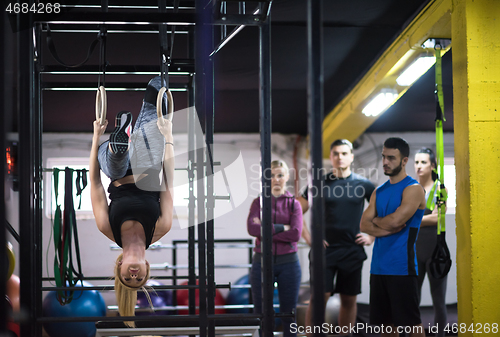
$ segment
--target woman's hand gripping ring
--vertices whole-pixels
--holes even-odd
[[[166,118],[170,121],[172,121],[174,108],[173,97],[170,90],[168,90],[164,87],[163,87],[159,90],[157,98],[157,115],[159,119],[163,118],[162,110],[163,102],[163,94],[166,93],[168,101],[167,111],[167,115]]]

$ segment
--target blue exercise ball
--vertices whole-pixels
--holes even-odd
[[[226,300],[226,304],[231,305],[237,305],[250,304],[250,288],[232,288],[228,295]],[[241,277],[232,284],[237,285],[250,285],[249,279],[249,275],[248,274]],[[228,312],[233,313],[250,313],[250,309],[246,308],[242,308],[240,309],[227,309]],[[279,304],[278,290],[275,287],[273,295],[273,304]],[[279,308],[275,308],[275,312],[279,312]]]
[[[83,317],[106,316],[106,306],[103,298],[99,292],[95,290],[87,290],[83,291],[75,291],[71,302],[63,306],[57,301],[57,291],[48,292],[42,304],[43,313],[45,317]],[[76,337],[95,337],[96,331],[95,322],[50,322],[43,324],[45,330],[50,337],[65,337],[69,336]],[[90,283],[83,281],[83,287],[93,286]],[[81,286],[80,281],[77,286]]]
[[[137,304],[138,308],[142,309],[151,309],[146,311],[140,311],[136,310],[136,316],[147,315],[166,315],[171,314],[175,311],[165,310],[156,310],[156,308],[159,308],[173,305],[173,296],[171,290],[155,290],[151,289],[148,292],[152,305],[155,310],[153,311],[145,293],[141,290],[138,291],[137,296]],[[148,289],[148,286],[159,286],[163,285],[163,284],[155,280],[150,279],[146,284],[146,289]]]
[[[226,300],[226,304],[231,305],[241,305],[246,304],[246,305],[250,304],[250,288],[232,288],[228,295]],[[243,276],[233,283],[235,285],[249,285],[249,274]],[[250,313],[250,309],[246,308],[239,309],[227,309],[227,313]]]
[[[279,295],[278,288],[276,287],[274,288],[273,297],[273,305],[279,305]],[[281,326],[281,318],[276,318],[275,321],[275,329]],[[275,313],[279,313],[280,311],[279,307],[274,307],[274,309]]]

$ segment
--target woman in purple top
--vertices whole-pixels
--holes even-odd
[[[300,204],[290,192],[286,191],[286,183],[289,178],[288,167],[286,163],[280,160],[276,160],[271,163],[271,176],[273,240],[272,250],[273,254],[273,272],[274,278],[278,285],[280,308],[280,313],[290,313],[295,310],[298,298],[301,276],[301,270],[297,253],[297,244],[302,234],[302,210]],[[256,237],[250,280],[255,313],[262,313],[261,270],[261,239],[260,198],[256,198],[252,203],[247,221],[247,228],[250,235]],[[296,321],[293,317],[282,318],[284,337],[297,335],[291,332],[290,325]]]

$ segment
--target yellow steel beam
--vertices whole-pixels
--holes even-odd
[[[367,117],[361,113],[362,108],[366,105],[375,92],[385,87],[397,88],[400,97],[408,88],[397,87],[396,80],[397,76],[413,59],[424,51],[421,46],[428,38],[451,38],[451,0],[436,0],[430,2],[395,40],[372,67],[357,84],[325,118],[323,124],[323,154],[325,158],[329,156],[329,146],[332,141],[339,138],[344,138],[354,141],[378,118],[373,116]]]

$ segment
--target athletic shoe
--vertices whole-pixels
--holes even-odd
[[[132,114],[127,111],[122,111],[118,113],[115,122],[115,130],[111,134],[109,140],[112,152],[116,154],[124,154],[127,152],[129,145],[129,139],[131,134],[132,126]]]
[[[144,101],[149,103],[156,107],[157,103],[158,94],[162,87],[166,87],[166,83],[165,85],[164,81],[162,86],[161,76],[158,76],[152,79],[151,79],[147,86]],[[161,112],[157,111],[158,118],[165,117],[171,121],[173,118],[173,99],[170,91],[168,91],[164,94]],[[171,109],[172,111],[167,111]]]

